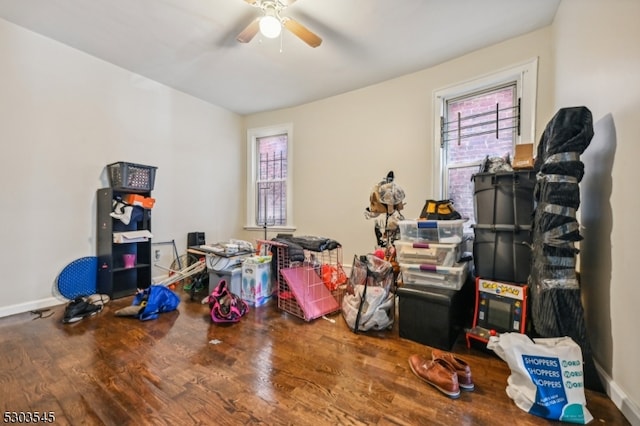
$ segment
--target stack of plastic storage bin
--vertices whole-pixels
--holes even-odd
[[[531,229],[534,199],[533,194],[536,177],[534,170],[524,171],[489,173],[481,173],[474,175],[474,205],[477,223],[474,227],[473,255],[476,275],[482,278],[512,283],[527,283],[530,271],[532,238]]]
[[[399,222],[400,232],[400,240],[395,242],[397,257],[404,285],[414,285],[459,290],[466,280],[468,273],[468,266],[467,262],[458,263],[461,256],[461,244],[463,240],[463,228],[464,220],[448,220],[444,221],[426,220],[405,220]]]
[[[402,284],[397,290],[399,298],[399,336],[420,343],[445,350],[450,350],[465,325],[469,304],[466,299],[466,291],[461,291],[468,278],[468,262],[460,262],[464,220],[433,221],[425,220],[399,221],[401,239],[395,242],[402,279]]]

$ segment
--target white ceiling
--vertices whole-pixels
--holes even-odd
[[[0,17],[31,30],[131,71],[240,114],[248,114],[298,105],[360,88],[429,67],[478,49],[550,25],[561,0],[297,0],[282,13],[293,18],[324,39],[320,47],[312,48],[287,31],[279,39],[265,39],[258,34],[249,44],[238,43],[235,38],[261,12],[242,0],[0,0]]]

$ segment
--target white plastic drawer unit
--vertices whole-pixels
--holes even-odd
[[[411,264],[428,264],[440,266],[453,266],[460,258],[460,244],[429,243],[405,241],[399,240],[394,243],[397,251],[397,255],[398,263]]]
[[[404,284],[418,285],[455,290],[460,290],[467,278],[468,272],[468,262],[462,262],[450,267],[439,266],[423,264],[399,264]]]
[[[462,242],[463,238],[463,226],[466,219],[461,219],[457,220],[407,220],[399,221],[400,233],[401,240],[417,242],[452,243],[458,244]]]

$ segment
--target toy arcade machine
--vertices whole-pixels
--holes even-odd
[[[471,347],[471,340],[475,340],[486,344],[491,336],[506,332],[525,333],[527,308],[527,285],[507,283],[489,280],[478,277],[476,281],[476,302],[473,323],[473,327],[466,332],[467,347]]]

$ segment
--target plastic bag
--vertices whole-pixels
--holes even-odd
[[[382,287],[370,287],[364,296],[364,285],[356,285],[354,294],[345,293],[343,297],[341,309],[346,323],[353,331],[381,330],[390,328],[393,324],[394,318],[394,294],[388,292]]]
[[[135,316],[144,321],[158,318],[159,313],[169,312],[177,309],[181,299],[170,289],[164,286],[158,285],[152,285],[147,288],[137,293],[134,298],[132,305],[142,307]]]
[[[351,273],[342,302],[342,314],[349,327],[354,331],[381,330],[392,326],[394,319],[394,296],[391,290],[394,281],[392,264],[371,254],[364,256],[354,256]]]
[[[586,407],[582,354],[580,346],[568,337],[531,339],[526,335],[518,333],[503,333],[498,336],[492,336],[486,347],[492,350],[509,365],[511,372],[506,390],[507,394],[519,408],[531,414],[548,419],[580,424],[588,424],[593,418]]]

